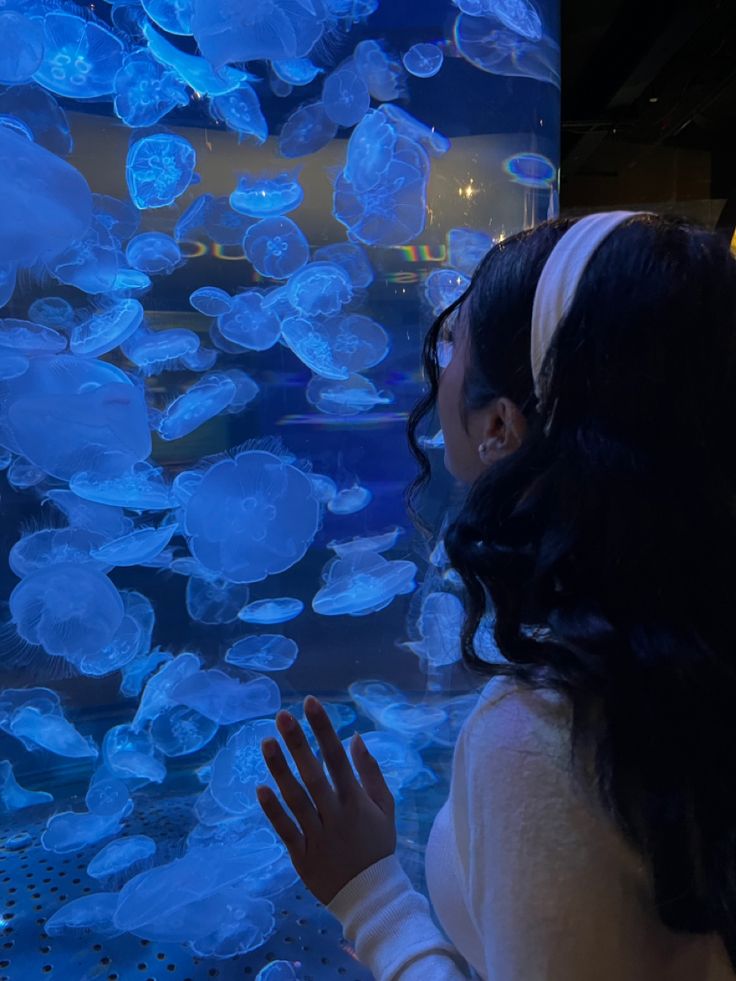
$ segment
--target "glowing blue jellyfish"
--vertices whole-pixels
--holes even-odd
[[[260,746],[263,739],[274,738],[284,747],[274,721],[267,719],[261,719],[245,724],[233,733],[213,761],[209,792],[219,806],[232,815],[248,814],[258,804],[254,788],[260,784],[267,784],[275,790],[276,786],[263,759]]]
[[[37,298],[30,306],[28,310],[28,316],[30,320],[48,327],[64,330],[74,324],[76,317],[74,309],[65,299],[55,296]]]
[[[182,705],[177,705],[166,709],[156,716],[151,725],[151,734],[155,747],[166,756],[171,757],[185,756],[198,751],[212,739],[219,728],[218,724],[196,710]]]
[[[290,597],[279,597],[271,599],[256,601],[245,606],[238,612],[238,618],[244,622],[260,624],[275,624],[290,621],[299,615],[304,609],[303,601]]]
[[[105,538],[97,532],[76,528],[46,528],[23,535],[12,547],[8,556],[8,563],[15,574],[21,578],[40,568],[60,561],[74,564],[91,562],[93,566],[103,572],[109,571],[109,566],[95,560],[90,554],[92,549],[104,544]]]
[[[252,78],[248,73],[229,67],[223,67],[217,72],[205,58],[183,52],[157,32],[150,23],[146,22],[141,29],[148,43],[148,50],[159,63],[174,70],[181,79],[197,93],[213,96],[221,95],[236,89],[243,83]]]
[[[0,263],[10,262],[30,265],[38,259],[50,258],[80,239],[89,225],[92,217],[92,195],[86,180],[77,170],[49,151],[4,127],[0,127],[0,170],[3,175],[3,220],[0,226]]]
[[[98,357],[109,352],[127,340],[141,325],[144,313],[143,308],[136,299],[123,299],[116,301],[112,301],[110,305],[82,322],[73,326],[71,330],[69,345],[73,354],[88,357]]]
[[[133,566],[150,560],[160,553],[167,545],[178,529],[176,523],[171,523],[158,528],[140,528],[91,551],[92,557],[111,566]]]
[[[66,348],[66,338],[54,329],[30,321],[11,318],[0,319],[0,349],[11,349],[18,353],[44,353],[49,354],[61,352]]]
[[[309,261],[309,245],[302,231],[291,219],[284,217],[265,218],[251,226],[246,233],[243,240],[243,251],[260,275],[273,279],[287,279],[304,266]]]
[[[146,724],[154,719],[165,710],[179,703],[172,697],[173,690],[182,678],[199,673],[200,659],[190,652],[184,652],[166,663],[147,682],[132,723],[133,732],[140,732]]]
[[[66,659],[75,666],[79,672],[87,676],[102,677],[120,669],[149,650],[155,617],[152,605],[148,599],[140,593],[130,590],[123,590],[121,594],[124,604],[125,612],[122,622],[111,642],[94,655],[71,656]]]
[[[226,0],[194,0],[193,34],[204,57],[217,67],[230,63],[248,62],[254,60],[284,60],[306,56],[322,35],[326,12],[320,0],[258,0],[246,7],[234,5]]]
[[[83,737],[74,726],[62,716],[43,712],[31,705],[26,705],[14,712],[9,724],[9,732],[24,743],[28,748],[37,747],[42,748],[57,755],[69,758],[97,758],[98,751],[91,737]]]
[[[350,60],[326,77],[322,92],[322,101],[326,114],[338,125],[348,127],[353,126],[361,120],[370,107],[370,95],[366,83],[358,72],[354,63]]]
[[[393,160],[397,137],[397,132],[383,113],[373,110],[366,115],[352,133],[348,145],[346,163],[342,174],[357,192],[361,193],[371,190],[383,179],[389,166]]]
[[[197,203],[182,216],[175,229],[175,237],[179,240],[187,237],[193,228],[200,227],[212,241],[225,245],[240,245],[244,234],[253,222],[250,218],[235,211],[231,208],[228,196],[214,197],[210,195],[205,195],[206,200],[198,217],[189,221],[187,217]]]
[[[255,290],[249,290],[233,297],[230,310],[218,318],[218,326],[223,336],[241,348],[260,351],[269,349],[277,342],[280,332],[280,324],[277,316],[265,307],[262,294]]]
[[[45,498],[53,503],[65,517],[70,527],[95,532],[108,539],[118,536],[132,529],[132,521],[124,516],[122,510],[118,508],[95,504],[77,497],[74,493],[66,489],[54,488],[46,493]]]
[[[307,57],[287,60],[278,60],[272,61],[271,66],[275,74],[282,80],[290,85],[297,86],[307,85],[325,70],[315,66]]]
[[[177,398],[165,409],[157,428],[161,437],[166,440],[175,440],[188,435],[204,423],[221,413],[233,399],[236,389],[234,382],[223,373],[213,373],[203,377],[186,392]]]
[[[385,104],[378,111],[386,117],[395,128],[398,134],[421,145],[427,152],[434,156],[441,156],[449,151],[451,144],[450,140],[435,129],[425,124],[398,106]]]
[[[430,665],[440,666],[454,663],[462,659],[460,640],[464,618],[464,611],[460,599],[452,593],[444,592],[433,592],[426,595],[422,602],[421,613],[417,624],[421,639],[406,645]]]
[[[167,275],[174,271],[182,262],[181,252],[176,242],[170,236],[157,232],[146,232],[133,237],[126,248],[126,260],[131,267],[150,275]]]
[[[232,303],[232,298],[227,292],[217,287],[204,286],[194,291],[189,297],[190,305],[199,312],[207,316],[216,317],[226,313],[230,310]]]
[[[68,13],[55,11],[45,14],[43,21],[44,43],[44,57],[40,66],[33,76],[36,81],[52,92],[72,98],[89,99],[113,93],[115,75],[123,64],[124,46],[120,39],[100,24]]]
[[[31,131],[35,143],[61,156],[71,153],[72,139],[68,122],[65,114],[52,94],[34,83],[26,85],[15,85],[0,93],[0,113],[10,115],[23,122]]]
[[[454,269],[441,269],[432,271],[425,281],[424,288],[424,296],[430,304],[435,315],[440,313],[463,295],[470,285],[470,279],[462,273]]]
[[[536,41],[527,40],[515,31],[505,29],[496,17],[476,17],[461,12],[455,23],[454,32],[455,44],[462,55],[474,66],[489,73],[504,76],[533,78],[560,88],[560,46],[546,34]]]
[[[338,220],[347,227],[351,238],[370,245],[396,245],[408,243],[423,231],[426,218],[426,190],[429,173],[429,159],[419,144],[401,136],[397,141],[394,154],[377,185],[362,193],[356,190],[344,173],[339,175],[335,184],[333,203],[333,213]]]
[[[301,107],[291,114],[283,125],[279,138],[279,151],[284,157],[295,158],[311,154],[328,145],[337,133],[338,125],[326,113],[322,101]]]
[[[165,765],[156,755],[156,751],[150,733],[137,732],[130,725],[118,725],[108,730],[104,738],[102,751],[105,764],[112,774],[124,780],[135,778],[160,784],[165,779],[166,773]]]
[[[316,533],[319,521],[319,505],[312,495],[312,488],[307,476],[300,470],[271,453],[257,450],[240,452],[235,458],[216,462],[205,474],[185,506],[185,525],[191,552],[205,567],[231,582],[255,582],[291,567],[304,556]]]
[[[543,35],[542,23],[538,13],[533,4],[528,0],[453,0],[454,4],[463,12],[472,16],[494,18],[501,23],[504,27],[530,41],[539,41]]]
[[[444,60],[443,52],[438,45],[430,43],[419,43],[414,45],[403,55],[402,59],[404,66],[409,73],[420,78],[434,77],[440,70]]]
[[[348,275],[342,267],[333,263],[311,262],[290,278],[287,289],[289,300],[294,308],[307,316],[328,315],[336,313],[352,299],[352,284]]]
[[[41,844],[45,850],[61,854],[75,852],[114,834],[120,830],[120,819],[118,815],[106,816],[85,812],[73,812],[69,811],[56,814],[50,818],[41,837]],[[83,900],[94,901],[94,906],[98,905],[102,897],[108,898],[111,894],[102,893],[91,896],[84,896],[72,903],[81,904]],[[81,923],[89,927],[89,919],[83,919],[76,914],[71,922],[78,928]],[[62,926],[58,919],[52,928],[61,932]],[[113,910],[109,903],[105,903],[107,917]],[[93,921],[97,930],[99,914]],[[56,915],[64,913],[66,907],[62,907]]]
[[[5,811],[11,812],[39,804],[53,802],[53,796],[47,792],[27,790],[19,785],[15,778],[12,765],[9,760],[1,760],[0,765],[0,812]],[[0,18],[0,30],[2,27],[2,22]]]
[[[13,10],[0,11],[0,78],[0,85],[14,85],[29,80],[39,67],[44,56],[44,31],[38,21],[32,20]]]
[[[193,11],[193,0],[141,0],[142,5],[147,14],[156,24],[169,33],[177,35],[191,35],[191,22]]]
[[[70,489],[78,496],[92,502],[139,510],[167,510],[172,507],[171,491],[162,478],[160,471],[147,464],[140,464],[135,468],[118,477],[106,479],[96,473],[84,472],[75,473],[69,483]]]
[[[17,263],[10,261],[0,262],[0,307],[4,306],[11,298],[15,290],[17,279]]]
[[[372,499],[372,494],[368,489],[357,484],[339,491],[337,495],[328,502],[327,507],[332,513],[343,515],[348,514],[352,514],[364,509],[368,505]]]
[[[217,669],[211,669],[188,676],[177,683],[170,694],[177,702],[196,710],[219,725],[229,725],[259,716],[276,714],[281,705],[280,691],[277,684],[270,678],[257,675],[244,682],[232,677]]]
[[[131,198],[138,209],[160,208],[173,203],[192,183],[196,161],[196,153],[190,142],[182,137],[169,134],[157,134],[144,137],[133,144],[128,152],[126,164],[126,181]]]
[[[452,228],[448,234],[448,261],[450,266],[467,276],[471,276],[480,262],[495,243],[491,236],[484,232],[466,228]]]
[[[280,78],[274,71],[272,66],[269,63],[268,76],[268,80],[269,86],[274,95],[280,98],[285,98],[292,94],[293,86]]]
[[[347,368],[337,362],[332,349],[331,339],[321,324],[312,322],[301,317],[289,317],[284,320],[281,326],[283,340],[304,364],[321,377],[335,379],[346,379],[350,376]]]
[[[225,123],[227,127],[243,136],[252,136],[258,144],[264,143],[268,135],[268,126],[262,112],[258,97],[253,87],[244,82],[235,90],[212,98],[210,104],[210,110],[214,120],[220,120]]]
[[[285,670],[292,666],[298,656],[298,646],[293,640],[280,634],[263,634],[250,636],[242,639],[229,648],[225,657],[226,662],[240,668],[245,668],[257,671],[276,671]]]
[[[186,603],[187,611],[191,619],[205,624],[220,624],[231,623],[238,619],[239,612],[248,599],[249,589],[248,585],[231,583],[217,579],[212,580],[191,576],[188,582],[186,592]]]
[[[312,472],[309,475],[313,490],[313,494],[320,503],[326,503],[337,495],[337,486],[331,478],[325,475]]]
[[[396,800],[401,800],[403,790],[416,789],[436,783],[436,778],[432,772],[424,766],[420,753],[411,744],[408,739],[394,732],[376,731],[360,733],[363,740],[372,756],[376,759],[392,794]],[[343,745],[355,771],[349,749],[350,740],[345,739]]]
[[[15,355],[0,349],[0,380],[12,379],[18,377],[26,372],[30,365],[29,359],[22,355]]]
[[[113,238],[117,244],[127,241],[137,232],[141,218],[139,211],[133,206],[131,202],[108,195],[93,193],[93,216],[94,222],[102,225]]]
[[[327,566],[323,576],[325,584],[315,596],[312,602],[312,609],[319,614],[329,616],[348,614],[354,616],[363,616],[383,609],[391,603],[395,596],[412,592],[415,587],[414,578],[418,569],[414,563],[406,561],[388,561],[376,552],[353,552],[346,557],[332,560]]]
[[[236,387],[235,395],[225,411],[229,414],[236,414],[242,411],[258,394],[260,390],[259,387],[247,373],[239,369],[230,369],[224,373],[232,380]]]
[[[504,169],[514,182],[526,187],[534,188],[547,189],[555,183],[557,174],[556,168],[553,162],[546,157],[537,153],[528,152],[518,154],[507,159],[504,163]]]
[[[186,106],[189,100],[186,90],[179,77],[174,71],[163,66],[143,50],[137,50],[132,54],[126,56],[122,67],[114,77],[114,110],[118,117],[129,127],[140,127],[154,125],[174,108]]]
[[[139,271],[124,267],[119,267],[115,274],[111,291],[116,296],[122,297],[132,294],[139,294],[148,291],[152,285],[152,280],[145,274]]]
[[[394,398],[388,393],[379,391],[371,381],[358,374],[348,376],[347,380],[332,380],[316,377],[311,380],[306,391],[306,397],[309,403],[323,413],[336,415],[353,415],[368,411],[378,404],[390,404]]]
[[[116,877],[125,872],[129,874],[136,871],[140,871],[142,866],[156,853],[156,842],[146,835],[135,835],[116,839],[109,843],[94,856],[87,866],[87,874],[96,879],[103,880]]]
[[[174,656],[157,648],[149,654],[138,656],[122,667],[122,681],[120,687],[120,693],[125,697],[135,697],[139,695],[145,681],[149,675],[153,673],[160,664],[170,662]],[[88,806],[90,810],[94,809],[88,800]]]
[[[291,350],[309,367],[317,374],[325,378],[347,380],[350,374],[378,364],[388,354],[389,342],[388,337],[382,327],[363,315],[351,315],[347,317],[338,317],[322,322],[311,322],[299,317],[286,318],[282,324],[282,337]]]
[[[21,490],[36,486],[45,480],[46,476],[43,471],[33,465],[21,457],[17,457],[10,466],[7,472],[7,480],[9,485],[17,490]]]
[[[88,895],[83,895],[60,906],[44,923],[44,931],[54,938],[67,932],[74,937],[89,933],[98,936],[115,937],[122,932],[113,925],[112,919],[118,900],[118,892],[98,892]],[[82,843],[80,847],[116,832],[104,830],[97,838],[91,838],[89,834],[80,836],[76,839]],[[64,850],[76,850],[76,843],[74,848]]]
[[[173,362],[197,351],[200,345],[199,338],[196,333],[185,328],[175,328],[159,331],[149,331],[142,326],[123,344],[122,349],[127,358],[148,374],[155,374]]]
[[[378,9],[379,4],[379,0],[326,0],[326,5],[328,10],[334,17],[345,18],[348,24],[356,23],[367,18]]]
[[[387,55],[378,42],[374,40],[366,40],[358,43],[355,48],[353,55],[356,70],[367,86],[371,97],[381,102],[390,101],[402,95],[402,72],[401,63]]]
[[[254,178],[248,175],[241,176],[236,189],[230,196],[230,205],[236,212],[257,218],[262,218],[282,215],[294,210],[302,203],[304,196],[303,190],[297,179],[297,175],[284,172],[272,178]]]
[[[56,256],[52,262],[47,263],[47,269],[58,281],[66,285],[70,285],[90,294],[108,293],[113,290],[121,261],[117,243],[106,229],[100,226],[92,225],[88,231],[74,244]]]
[[[356,244],[346,242],[333,244],[317,249],[314,254],[315,261],[334,263],[345,269],[349,276],[353,286],[357,289],[367,288],[373,282],[374,276],[373,268],[365,251],[362,247]]]
[[[284,960],[272,961],[261,969],[255,977],[254,981],[298,981],[298,976],[292,962]]]
[[[328,546],[340,557],[344,557],[353,552],[362,551],[385,552],[394,546],[398,537],[404,530],[397,526],[388,531],[368,537],[359,537],[342,541],[329,541]]]
[[[30,644],[42,646],[49,655],[61,656],[89,653],[93,654],[111,642],[123,618],[124,608],[119,592],[106,576],[86,564],[75,565],[59,563],[34,571],[17,585],[10,596],[10,608],[13,621],[21,638]]]

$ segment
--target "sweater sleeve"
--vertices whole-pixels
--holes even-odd
[[[377,981],[462,981],[472,976],[461,956],[442,934],[432,919],[427,899],[413,888],[397,857],[393,854],[373,864],[351,880],[333,899],[327,908],[342,924],[345,936],[354,946],[358,959],[370,969]]]

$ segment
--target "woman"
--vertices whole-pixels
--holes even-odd
[[[431,390],[410,421],[410,443],[429,473],[414,436],[419,422],[437,400],[450,472],[472,486],[445,538],[447,552],[467,589],[463,653],[470,665],[491,675],[456,744],[449,799],[435,820],[425,856],[430,897],[451,945],[434,925],[426,899],[414,891],[395,857],[393,802],[377,765],[356,735],[350,748],[362,782],[357,781],[323,710],[311,696],[304,705],[334,783],[334,792],[291,716],[283,711],[276,720],[306,786],[290,774],[274,739],[264,743],[264,754],[299,828],[268,789],[259,787],[259,800],[309,889],[335,914],[378,981],[449,981],[474,975],[493,981],[721,981],[736,978],[736,650],[732,612],[736,593],[736,461],[732,437],[736,391],[736,265],[724,243],[706,231],[648,214],[622,212],[549,223],[506,240],[485,256],[466,294],[432,325],[423,356]],[[496,639],[509,664],[489,666],[475,656],[472,640],[488,598],[494,607]]]

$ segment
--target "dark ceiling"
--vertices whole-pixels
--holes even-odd
[[[615,160],[616,171],[633,171],[656,151],[665,148],[687,148],[710,153],[710,197],[727,200],[722,219],[736,225],[736,215],[728,215],[736,205],[736,0],[562,0],[562,172],[561,199],[576,199],[576,183],[594,176],[602,161]]]

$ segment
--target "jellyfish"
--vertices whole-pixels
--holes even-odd
[[[208,95],[212,97],[232,91],[253,77],[249,73],[226,66],[217,71],[206,58],[185,53],[163,37],[150,23],[146,22],[141,29],[148,43],[148,50],[159,63],[174,70],[179,77],[197,93]]]
[[[240,245],[244,234],[253,223],[252,219],[235,211],[230,205],[229,196],[219,196],[213,198],[208,204],[205,212],[203,226],[206,233],[212,240],[224,245]]]
[[[420,753],[403,737],[394,732],[373,731],[361,733],[361,736],[370,753],[376,760],[391,792],[396,800],[401,800],[402,791],[415,787],[415,782],[419,780],[419,786],[424,786],[436,782],[434,774],[424,766]],[[350,753],[349,740],[345,739],[343,744],[354,771],[358,777]]]
[[[364,249],[359,244],[347,243],[337,243],[322,247],[314,251],[314,261],[333,263],[341,266],[348,274],[353,286],[357,289],[367,288],[373,282],[374,272],[369,259]]]
[[[460,641],[464,619],[464,611],[460,599],[452,593],[444,592],[433,592],[426,595],[422,602],[421,612],[418,623],[420,641],[409,642],[407,646],[433,667],[451,664],[461,660],[462,656]]]
[[[245,622],[260,624],[274,624],[289,621],[298,616],[304,609],[303,601],[290,597],[279,597],[271,599],[256,601],[244,606],[237,615],[239,619]]]
[[[46,479],[46,474],[41,470],[22,458],[18,456],[11,464],[7,471],[6,477],[9,485],[15,489],[21,490],[36,486]]]
[[[104,737],[102,751],[105,764],[112,774],[124,780],[135,778],[149,782],[162,783],[166,775],[166,768],[162,761],[156,757],[154,744],[149,733],[140,732],[128,725],[119,725],[109,729]]]
[[[194,291],[189,297],[190,305],[196,310],[206,316],[215,317],[227,313],[232,305],[232,298],[227,292],[217,287],[205,286]]]
[[[156,134],[137,140],[129,149],[126,162],[126,181],[131,198],[138,209],[160,208],[173,203],[192,183],[196,161],[196,153],[191,143],[182,137],[171,134]]]
[[[298,981],[298,976],[292,962],[284,960],[278,960],[270,962],[260,970],[253,981]]]
[[[111,291],[115,296],[122,297],[127,294],[135,293],[139,294],[150,289],[152,285],[151,279],[145,274],[137,270],[133,270],[128,268],[120,267],[115,274]]]
[[[13,295],[15,290],[17,279],[17,271],[18,263],[9,260],[4,262],[0,263],[0,308],[9,302]]]
[[[218,579],[210,580],[192,576],[188,580],[186,591],[186,603],[187,611],[191,619],[206,624],[224,624],[233,622],[238,619],[239,613],[248,599],[249,587],[244,584],[229,583]]]
[[[246,682],[242,682],[217,669],[211,669],[193,674],[179,681],[173,689],[171,695],[177,702],[196,710],[219,725],[229,725],[262,715],[273,715],[280,709],[281,699],[279,687],[273,680],[265,676],[255,676]]]
[[[111,303],[108,307],[82,322],[74,325],[71,331],[69,345],[73,354],[86,357],[98,357],[109,352],[127,340],[138,328],[142,322],[144,313],[143,308],[136,299],[122,299]]]
[[[122,932],[113,925],[113,916],[118,900],[118,892],[98,892],[88,895],[84,895],[64,903],[45,921],[44,930],[50,937],[56,937],[68,932],[77,936],[87,933],[97,936],[115,937]],[[98,839],[87,836],[79,836],[80,847]],[[115,831],[111,831],[100,835],[102,838]],[[64,851],[76,850],[77,845],[72,849],[64,849]],[[52,847],[53,852],[59,850]]]
[[[450,148],[452,142],[434,128],[423,123],[398,106],[386,104],[380,107],[378,111],[388,119],[395,128],[398,134],[421,145],[427,152],[434,156],[444,155]]]
[[[322,93],[322,101],[326,115],[340,126],[351,127],[361,120],[370,107],[370,95],[367,85],[356,69],[355,63],[351,59],[325,78]]]
[[[117,815],[123,818],[128,816],[134,808],[127,786],[123,781],[116,777],[103,765],[97,769],[91,778],[85,797],[85,803],[88,809],[92,813],[108,817]]]
[[[148,374],[154,374],[181,358],[198,350],[200,345],[199,338],[196,333],[185,328],[174,328],[158,331],[150,331],[142,326],[121,346],[126,357]]]
[[[191,22],[193,11],[193,0],[141,0],[142,6],[150,18],[159,26],[168,33],[178,35],[191,35]]]
[[[225,656],[225,661],[233,666],[260,671],[276,671],[285,670],[292,666],[298,654],[298,646],[293,640],[280,634],[254,635],[244,638],[229,648]]]
[[[343,176],[357,192],[362,193],[370,190],[380,183],[393,159],[397,136],[396,130],[382,112],[372,111],[367,114],[356,127],[348,142],[346,161]]]
[[[512,178],[513,182],[523,186],[538,189],[547,189],[556,182],[557,171],[553,162],[541,154],[530,152],[518,154],[507,159],[504,163],[504,169]]]
[[[122,620],[124,609],[120,594],[107,577],[88,564],[57,563],[34,571],[20,582],[11,593],[10,604],[12,619],[21,638],[30,644],[42,646],[49,655],[62,656],[97,652],[111,641]]]
[[[120,199],[110,195],[93,193],[93,218],[95,222],[102,225],[118,244],[128,240],[136,233],[140,224],[140,213],[129,201]]]
[[[254,89],[244,81],[238,88],[224,94],[213,97],[210,103],[210,112],[214,119],[223,121],[227,127],[243,136],[253,136],[257,144],[264,143],[268,135],[268,125],[263,115],[258,97]]]
[[[351,238],[370,245],[396,245],[408,243],[423,231],[426,217],[426,188],[429,175],[429,159],[420,144],[401,136],[396,142],[394,154],[378,184],[365,192],[358,192],[342,172],[336,180],[333,201],[333,213],[338,220],[347,227]]]
[[[368,489],[357,484],[339,491],[337,495],[328,502],[327,507],[332,513],[341,515],[352,514],[364,509],[369,504],[372,499],[372,494]]]
[[[173,655],[157,648],[148,654],[138,656],[122,667],[122,679],[119,692],[125,697],[137,697],[140,693],[146,679],[163,663],[167,663],[173,660]],[[88,802],[91,811],[92,807]]]
[[[454,269],[439,269],[430,273],[424,284],[424,293],[425,297],[432,307],[433,314],[438,315],[463,295],[470,285],[470,279],[462,273]]]
[[[461,13],[456,20],[453,33],[456,46],[463,57],[476,67],[488,73],[504,76],[533,78],[560,88],[560,46],[551,38],[546,35],[535,41],[528,40],[516,32],[503,28],[495,17],[477,17]]]
[[[53,488],[46,493],[45,500],[50,500],[65,517],[70,527],[91,531],[107,539],[119,536],[132,528],[132,521],[124,516],[122,509],[95,504],[82,499],[67,489]]]
[[[279,151],[284,157],[295,158],[311,154],[328,145],[336,135],[338,126],[326,113],[323,103],[319,101],[302,107],[294,111],[285,122],[279,136]]]
[[[300,0],[256,0],[246,8],[235,5],[224,0],[194,0],[193,33],[202,54],[214,66],[258,60],[284,60],[302,57],[308,54],[322,34],[327,13],[321,0],[309,0],[308,4]]]
[[[151,727],[151,736],[157,749],[167,757],[178,757],[197,752],[213,738],[219,727],[217,723],[196,710],[183,705],[176,705],[162,711],[153,721]]]
[[[230,205],[236,212],[257,218],[263,218],[282,215],[294,210],[302,203],[304,196],[303,190],[297,179],[297,175],[284,172],[272,178],[253,178],[247,174],[240,177],[236,190],[230,195]]]
[[[539,41],[543,35],[542,24],[538,12],[529,0],[451,0],[463,13],[478,17],[494,18],[510,31],[514,32],[529,41]]]
[[[63,284],[73,286],[92,295],[112,292],[121,261],[118,244],[104,227],[93,224],[77,242],[54,257],[53,261],[47,263],[47,268],[53,277]]]
[[[329,336],[334,359],[347,370],[348,374],[356,373],[377,365],[386,357],[390,344],[389,338],[383,327],[375,321],[361,314],[350,314],[344,317],[338,316],[325,321],[324,328]]]
[[[32,20],[13,10],[0,11],[0,85],[15,85],[29,80],[40,66],[44,55],[44,33],[42,25],[36,20]]]
[[[23,122],[31,132],[35,143],[60,156],[70,153],[72,149],[72,139],[68,122],[65,114],[52,94],[35,84],[13,86],[0,93],[0,114],[6,114]]]
[[[43,60],[32,76],[37,82],[54,93],[71,98],[89,99],[113,93],[115,75],[123,64],[124,46],[120,39],[100,23],[60,11],[53,11],[43,16],[44,52]]]
[[[353,55],[356,70],[367,86],[370,96],[380,102],[390,101],[402,95],[402,71],[400,63],[386,54],[378,42],[372,39],[361,41],[356,45]]]
[[[471,276],[480,262],[488,251],[493,247],[494,241],[491,236],[484,232],[477,230],[465,228],[452,228],[448,234],[448,261],[450,266],[467,276]]]
[[[91,221],[92,211],[92,195],[86,180],[76,169],[49,151],[4,127],[0,127],[0,171],[3,175],[3,220],[0,226],[0,263],[10,262],[29,266],[38,259],[48,259],[60,253],[83,236]]]
[[[231,582],[249,583],[263,580],[269,575],[287,570],[304,556],[316,533],[319,521],[319,505],[312,495],[309,479],[302,471],[269,452],[257,450],[245,450],[232,459],[219,460],[206,472],[185,506],[185,528],[192,554],[206,568]]]
[[[133,660],[149,651],[155,618],[155,614],[151,603],[145,596],[133,590],[124,590],[120,592],[123,599],[125,612],[121,624],[111,642],[104,648],[92,655],[66,657],[85,676],[102,677],[120,669]]]
[[[126,259],[130,266],[149,275],[167,275],[174,271],[182,262],[181,252],[176,242],[170,236],[157,232],[147,232],[135,236],[128,244],[126,251]]]
[[[209,791],[216,803],[232,816],[247,814],[257,806],[255,787],[259,784],[265,784],[277,789],[263,758],[260,746],[263,739],[274,738],[284,747],[274,721],[268,718],[247,723],[235,731],[213,760]]]
[[[369,551],[382,552],[386,551],[394,546],[399,535],[404,531],[398,526],[389,531],[369,537],[359,537],[344,541],[329,541],[328,546],[340,557],[344,557],[353,552],[360,551]]]
[[[66,338],[54,329],[29,321],[12,318],[0,319],[0,350],[11,349],[17,353],[26,353],[53,354],[64,350],[67,345]]]
[[[173,506],[169,486],[162,480],[161,471],[147,464],[141,464],[118,477],[105,478],[96,473],[81,471],[73,475],[69,482],[70,489],[78,496],[93,502],[138,510],[168,510]]]
[[[376,552],[354,552],[343,558],[337,558],[328,564],[325,584],[315,596],[312,602],[312,608],[316,613],[327,616],[348,614],[352,616],[363,616],[383,609],[391,603],[396,595],[412,592],[415,587],[414,578],[418,569],[414,563],[400,560],[388,561]]]
[[[10,733],[23,741],[26,746],[43,748],[59,756],[70,758],[97,758],[98,751],[91,737],[84,738],[74,726],[61,716],[41,713],[38,709],[30,705],[26,705],[15,712],[12,717],[9,728]]]
[[[291,219],[284,217],[271,217],[257,222],[248,229],[243,240],[243,251],[260,275],[274,279],[287,279],[300,269],[305,266],[309,259],[309,245],[302,231]]]
[[[143,394],[123,372],[111,365],[70,355],[57,354],[53,356],[35,356],[23,378],[4,383],[7,400],[7,412],[3,427],[3,442],[47,473],[62,480],[69,480],[79,469],[88,468],[106,476],[118,475],[150,454],[151,446]],[[49,438],[50,432],[59,438]]]
[[[442,50],[438,45],[431,43],[419,43],[414,45],[403,55],[402,59],[404,66],[409,73],[420,78],[434,77],[441,69],[444,58]]]
[[[190,652],[185,652],[166,662],[147,682],[131,725],[133,732],[139,733],[146,724],[156,718],[161,712],[178,704],[177,700],[172,697],[172,691],[181,680],[199,672],[201,662],[198,656]]]
[[[151,560],[165,548],[178,529],[177,523],[170,523],[158,528],[141,528],[129,533],[98,548],[93,548],[91,552],[92,557],[111,566],[133,566]]]
[[[230,310],[218,318],[217,324],[223,336],[236,345],[238,349],[247,349],[261,351],[269,349],[277,342],[280,332],[280,324],[276,315],[264,307],[262,294],[256,290],[248,290],[233,297]]]
[[[8,563],[15,574],[21,578],[40,568],[60,562],[73,563],[90,563],[100,571],[107,572],[111,566],[106,566],[104,562],[98,561],[91,555],[91,550],[105,543],[104,536],[97,532],[78,528],[48,528],[22,535],[11,548],[8,557]]]
[[[335,314],[352,299],[352,284],[348,275],[342,267],[332,263],[313,262],[308,264],[289,279],[287,290],[289,300],[294,308],[307,316]]]
[[[240,412],[249,405],[259,393],[260,389],[256,382],[245,372],[239,369],[230,369],[224,373],[232,380],[236,387],[235,395],[225,411],[229,414],[236,414]]]
[[[140,870],[155,853],[156,849],[156,841],[145,835],[135,835],[116,839],[105,846],[92,858],[87,867],[87,874],[95,879],[102,880],[118,877],[122,872],[129,875]]]
[[[7,380],[19,377],[27,371],[30,365],[28,358],[20,354],[13,354],[7,351],[0,349],[0,381]]]
[[[189,98],[185,88],[176,72],[159,63],[144,50],[139,49],[124,58],[123,65],[114,77],[114,111],[121,121],[132,128],[154,125],[174,108],[188,106]]]
[[[30,306],[28,310],[28,318],[35,322],[51,328],[65,330],[75,323],[76,315],[74,309],[64,298],[56,296],[37,298]]]
[[[393,398],[390,394],[378,391],[371,381],[358,374],[348,376],[348,380],[329,380],[317,377],[311,380],[306,391],[306,399],[322,413],[338,415],[353,415],[368,411],[376,405],[392,403]]]
[[[312,487],[312,493],[320,503],[326,503],[337,495],[337,486],[333,480],[325,475],[312,472],[309,476]]]
[[[7,760],[1,760],[0,765],[0,811],[6,811],[11,812],[35,805],[52,802],[54,798],[51,794],[43,791],[34,791],[21,787],[17,782],[13,770],[12,764]],[[0,18],[0,30],[3,22]]]
[[[301,58],[271,61],[271,66],[277,77],[290,85],[297,86],[307,85],[325,70],[313,64],[309,59]]]
[[[178,397],[166,408],[158,425],[158,431],[163,440],[175,440],[188,435],[204,423],[221,413],[233,399],[236,390],[234,382],[223,373],[212,373],[204,376],[182,395]]]
[[[336,361],[329,337],[321,324],[312,322],[300,317],[289,317],[284,320],[281,326],[283,340],[304,364],[321,377],[335,379],[346,379],[350,376],[348,370]]]
[[[107,837],[118,833],[121,827],[119,815],[107,816],[85,812],[74,812],[68,811],[55,814],[48,820],[45,831],[41,834],[41,844],[45,850],[61,854],[65,854],[78,851]],[[109,894],[98,894],[93,897],[80,897],[84,899],[99,899],[100,895],[104,896]],[[80,903],[82,899],[74,901]]]

